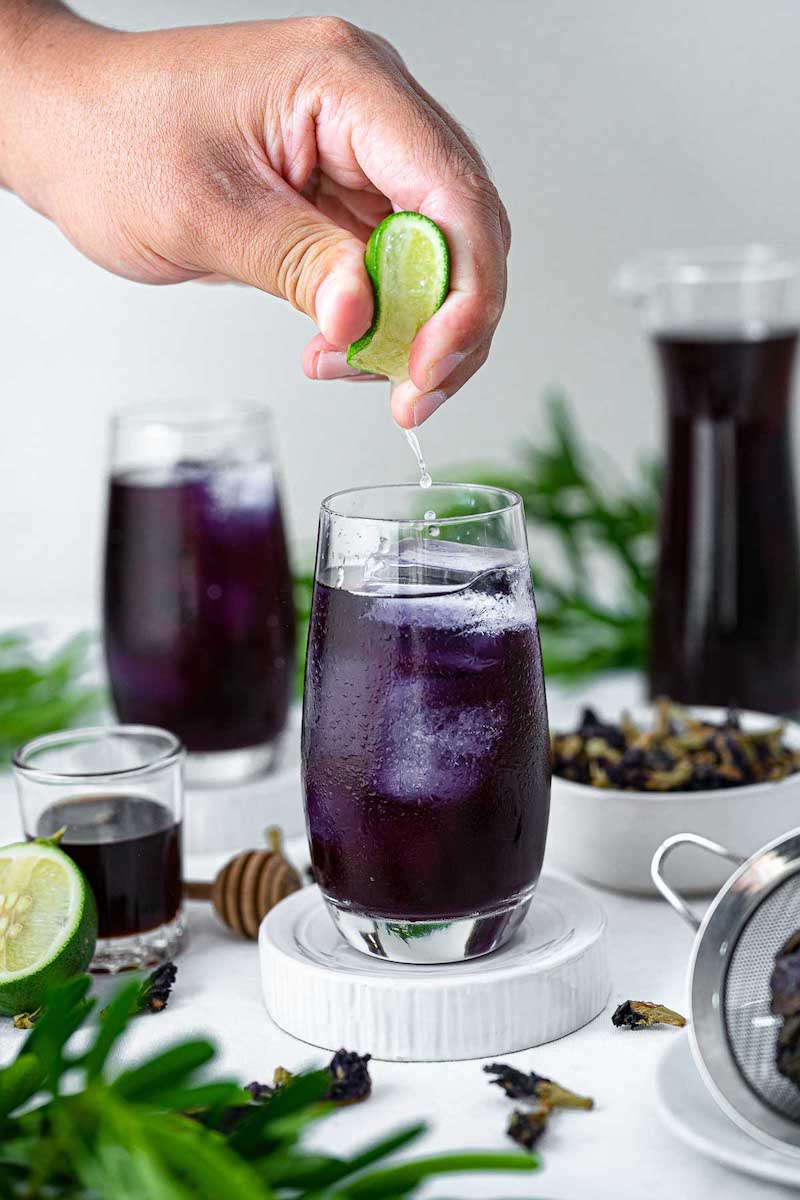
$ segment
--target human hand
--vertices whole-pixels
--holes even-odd
[[[101,266],[133,280],[157,284],[220,277],[238,280],[285,299],[315,320],[320,332],[306,348],[302,363],[310,379],[365,378],[345,364],[345,347],[367,330],[372,317],[372,291],[362,258],[371,229],[394,208],[424,212],[443,229],[451,250],[451,293],[413,342],[409,365],[411,379],[393,390],[392,415],[405,428],[421,423],[483,364],[503,308],[510,232],[506,213],[475,147],[451,117],[417,84],[389,43],[331,16],[127,34],[92,25],[45,3],[0,85],[9,103],[0,104],[0,179],[56,223],[77,247]]]

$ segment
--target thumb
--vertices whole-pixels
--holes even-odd
[[[206,212],[201,237],[207,248],[205,256],[212,260],[201,265],[285,299],[313,319],[329,344],[344,348],[368,329],[373,313],[373,293],[364,263],[365,245],[349,231],[336,225],[282,180],[275,179],[272,187],[251,189],[247,204],[235,204],[233,213],[227,204],[221,212]]]

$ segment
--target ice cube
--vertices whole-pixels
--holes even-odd
[[[376,756],[375,791],[398,801],[408,803],[432,799],[454,803],[484,783],[494,768],[493,751],[501,732],[504,713],[502,704],[465,705],[443,702],[433,682],[420,677],[392,681],[386,692],[380,712],[381,733]]]

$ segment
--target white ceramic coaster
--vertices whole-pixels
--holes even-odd
[[[465,962],[438,966],[417,966],[383,961],[354,950],[338,935],[317,887],[308,887],[282,901],[262,922],[259,943],[263,990],[267,1009],[276,1023],[292,1036],[332,1051],[344,1046],[390,1061],[436,1061],[496,1056],[532,1047],[561,1037],[585,1025],[605,1007],[610,990],[605,943],[606,916],[590,892],[560,875],[543,875],[527,917],[509,943],[495,953]]]

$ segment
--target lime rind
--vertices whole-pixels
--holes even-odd
[[[367,244],[365,263],[373,288],[374,300],[373,322],[369,330],[348,348],[347,362],[364,372],[381,374],[393,379],[408,379],[408,359],[411,345],[417,332],[438,309],[448,294],[450,282],[449,252],[444,235],[435,222],[422,214],[413,212],[392,213],[374,230]]]

